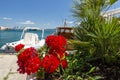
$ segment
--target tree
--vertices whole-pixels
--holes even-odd
[[[119,52],[120,44],[120,25],[117,19],[113,17],[111,21],[105,21],[105,19],[101,16],[101,12],[104,11],[105,11],[113,4],[118,0],[77,0],[77,2],[75,2],[75,4],[73,8],[73,15],[76,19],[77,21],[81,23],[81,24],[76,26],[74,31],[75,33],[75,40],[78,40],[76,41],[71,41],[74,43],[77,50],[77,54],[76,52],[77,57],[74,57],[77,59],[77,63],[75,64],[79,64],[76,66],[79,66],[76,71],[78,71],[82,73],[84,69],[85,72],[89,70],[88,69],[93,68],[95,66],[99,68],[101,72],[108,72],[106,68],[104,67],[106,66],[112,70],[114,72],[110,72],[111,73],[113,73],[113,75],[110,75],[106,77],[106,79],[110,79],[110,77],[117,80],[118,79],[118,75],[115,74],[120,74],[120,72],[118,71],[120,68],[118,65],[120,65],[120,50]],[[116,69],[113,70],[112,67],[113,69],[113,65],[116,66]],[[82,45],[83,43],[88,43],[83,45]],[[81,68],[81,65],[85,67]],[[104,76],[108,74],[110,73],[106,73],[104,73],[106,74]],[[88,68],[86,69],[84,68]]]

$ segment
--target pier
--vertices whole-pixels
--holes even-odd
[[[21,74],[18,72],[17,71],[18,67],[16,62],[17,60],[17,56],[15,55],[4,54],[0,54],[0,80],[26,80],[26,74]]]

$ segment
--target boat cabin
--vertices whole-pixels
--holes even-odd
[[[58,27],[56,30],[56,35],[61,35],[65,37],[67,39],[73,39],[73,28],[71,27]]]

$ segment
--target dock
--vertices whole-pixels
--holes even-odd
[[[26,76],[28,75],[24,74],[20,74],[19,72],[17,72],[18,67],[16,62],[17,60],[17,56],[14,54],[1,54],[0,52],[0,80],[26,80]]]

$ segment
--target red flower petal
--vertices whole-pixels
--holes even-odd
[[[15,46],[15,51],[18,52],[23,48],[24,48],[24,44],[19,44]]]
[[[66,60],[62,60],[62,66],[63,68],[67,68],[68,66],[67,61]]]

